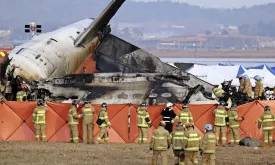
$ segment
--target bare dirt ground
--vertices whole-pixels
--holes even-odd
[[[153,50],[149,51],[149,52],[158,57],[165,57],[192,58],[237,58],[274,58],[275,56],[275,49],[271,49],[269,50],[264,50],[254,51],[246,50],[248,51],[240,50],[228,50],[220,51],[222,50],[213,51],[201,50],[193,51],[189,50],[183,51],[169,51]]]
[[[113,144],[107,145],[103,144],[95,145],[73,144],[65,143],[49,143],[21,142],[0,142],[0,164],[3,165],[65,165],[135,165],[151,165],[152,150],[148,154],[148,145],[130,144]],[[269,149],[263,148],[256,150],[252,148],[242,147],[233,147],[217,148],[217,157],[216,164],[220,165],[275,165],[275,147]],[[172,149],[169,152],[169,165],[173,165],[173,158]],[[200,156],[199,159],[201,161]]]

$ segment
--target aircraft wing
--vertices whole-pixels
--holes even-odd
[[[193,88],[199,84],[202,85],[207,93],[212,93],[212,85],[194,76],[168,64],[163,62],[157,57],[147,52],[142,49],[127,42],[111,34],[106,36],[102,42],[97,49],[93,57],[96,62],[96,68],[99,72],[108,73],[116,72],[129,73],[162,73],[167,75],[169,74],[177,76],[170,79],[172,80],[176,80],[180,83],[186,84],[188,86]],[[187,76],[190,79],[186,79]]]
[[[104,27],[108,24],[110,20],[115,14],[124,2],[126,0],[112,0],[111,2],[103,11],[99,16],[99,17],[94,20],[88,27],[88,28],[77,37],[74,43],[75,46],[79,46],[85,43],[91,39],[96,35],[98,31],[103,30]]]

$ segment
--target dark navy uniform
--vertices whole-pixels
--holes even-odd
[[[170,132],[171,134],[173,125],[172,121],[176,116],[176,115],[173,109],[171,107],[171,110],[168,106],[167,108],[163,109],[161,113],[162,117],[163,117],[163,121],[167,122],[166,123],[165,129]]]

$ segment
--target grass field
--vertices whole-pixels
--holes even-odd
[[[0,142],[0,164],[3,165],[151,165],[152,150],[148,154],[148,145],[130,144],[113,144],[107,145],[103,144],[95,145],[73,144],[65,143],[46,143],[24,142]],[[256,150],[252,148],[244,147],[226,147],[217,149],[217,157],[216,164],[219,165],[271,165],[275,164],[275,147],[268,149],[260,148]],[[173,158],[172,149],[169,152],[169,165],[173,165]],[[199,159],[201,161],[200,156]]]

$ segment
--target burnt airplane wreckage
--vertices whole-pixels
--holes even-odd
[[[40,35],[14,49],[6,56],[1,64],[1,78],[5,77],[12,85],[13,100],[15,100],[16,93],[21,90],[21,86],[28,86],[28,101],[38,97],[49,101],[65,101],[68,99],[79,99],[87,97],[94,103],[100,103],[105,102],[110,103],[123,104],[128,103],[139,104],[145,100],[151,105],[158,104],[164,104],[169,101],[175,103],[181,103],[189,101],[211,101],[212,85],[192,75],[182,71],[161,61],[160,59],[137,47],[111,34],[111,30],[109,22],[125,0],[113,0],[101,14],[95,19],[86,19],[67,26],[58,30]],[[92,71],[86,74],[81,74],[80,70],[86,66],[94,66],[95,73]],[[87,60],[91,62],[86,64]]]
[[[198,85],[192,89],[181,80],[186,79],[183,81],[188,81],[189,77],[185,76],[182,78],[154,73],[128,73],[124,74],[120,73],[94,73],[96,74],[82,75],[67,75],[63,77],[40,81],[37,85],[38,89],[42,90],[49,94],[49,100],[58,101],[63,101],[67,99],[78,99],[84,96],[88,99],[92,100],[92,103],[99,104],[106,100],[110,104],[114,104],[133,103],[137,104],[146,101],[150,105],[164,104],[168,102],[178,103],[198,101],[204,101],[206,100],[203,95],[205,92],[203,86]]]
[[[164,104],[168,102],[179,103],[211,100],[212,89],[212,85],[199,79],[192,75],[184,72],[174,67],[162,62],[160,59],[137,47],[113,35],[109,35],[104,39],[95,52],[94,60],[96,63],[96,68],[99,73],[89,74],[72,74],[50,79],[41,80],[36,83],[37,89],[45,91],[51,100],[56,101],[62,101],[68,99],[78,99],[84,96],[92,100],[93,103],[101,103],[106,100],[109,103],[133,103],[138,104],[146,100],[149,105]]]
[[[109,33],[95,51],[95,55],[92,57],[96,64],[96,69],[99,73],[87,74],[73,74],[65,75],[60,77],[36,80],[32,81],[29,85],[28,100],[33,100],[32,92],[37,91],[37,98],[41,98],[48,101],[61,102],[71,99],[79,99],[84,98],[91,99],[92,103],[99,104],[103,102],[107,102],[110,104],[123,104],[128,103],[139,104],[145,100],[149,105],[164,104],[168,102],[178,103],[202,101],[207,101],[214,100],[211,98],[212,92],[212,85],[190,74],[163,62],[158,58],[139,48]],[[23,81],[19,76],[12,80],[14,96],[17,93]]]

